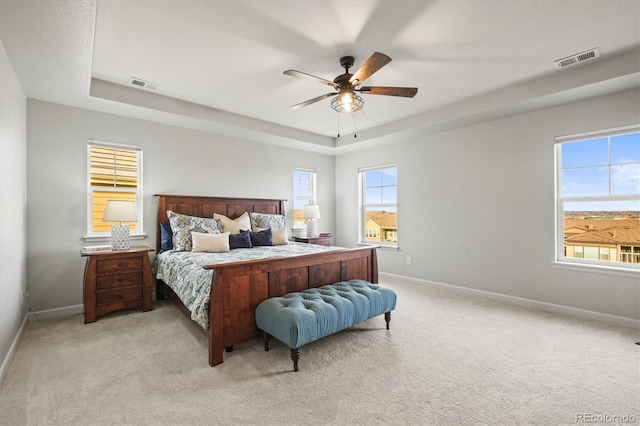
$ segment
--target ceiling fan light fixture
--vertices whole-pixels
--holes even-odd
[[[352,88],[348,87],[340,90],[340,93],[336,97],[332,99],[331,104],[332,108],[339,113],[352,113],[361,110],[364,104],[364,99],[360,96],[355,93]]]

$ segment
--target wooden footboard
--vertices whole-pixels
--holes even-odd
[[[215,267],[214,281],[210,305],[209,342],[209,365],[214,366],[223,362],[223,349],[253,337],[258,331],[255,321],[255,310],[259,303],[269,298],[350,279],[362,279],[374,283],[378,283],[376,247],[362,247],[287,258],[277,258],[246,262],[239,262]]]

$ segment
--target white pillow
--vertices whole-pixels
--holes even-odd
[[[287,230],[284,226],[283,228],[271,228],[273,245],[287,245],[288,243],[288,239]],[[259,232],[263,230],[265,230],[261,228],[255,228],[258,230],[255,232]]]
[[[229,232],[214,234],[191,232],[193,245],[192,252],[202,252],[221,253],[230,251],[229,244]]]
[[[241,230],[251,230],[251,223],[249,214],[246,212],[240,216],[233,220],[222,214],[214,213],[213,218],[220,221],[222,225],[224,232],[228,232],[232,234],[239,234]]]

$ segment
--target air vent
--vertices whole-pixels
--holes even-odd
[[[131,77],[129,81],[131,85],[149,90],[153,90],[153,91],[157,90],[160,86],[159,84],[154,83],[137,78],[133,77]]]
[[[598,47],[590,50],[583,52],[564,58],[554,61],[558,68],[562,68],[580,63],[586,61],[592,60],[600,56]]]

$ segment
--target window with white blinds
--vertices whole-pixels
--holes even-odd
[[[131,234],[142,234],[142,148],[137,146],[121,145],[91,140],[88,142],[87,157],[88,171],[87,236],[105,236],[110,234],[111,227],[114,223],[101,221],[107,200],[126,200],[135,201],[138,221],[128,223]]]

